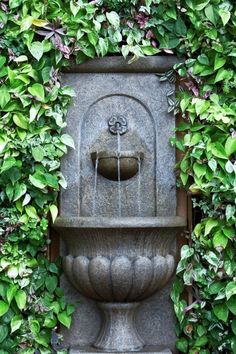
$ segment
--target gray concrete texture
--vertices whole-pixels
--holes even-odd
[[[175,337],[173,308],[169,298],[171,284],[169,280],[174,269],[175,247],[175,237],[185,223],[184,219],[176,217],[176,194],[174,169],[175,161],[175,150],[170,146],[169,139],[174,133],[175,121],[172,115],[167,113],[168,107],[166,95],[173,85],[167,82],[161,83],[153,71],[162,72],[162,66],[166,68],[175,61],[164,57],[156,59],[151,58],[133,66],[133,72],[124,65],[124,74],[120,58],[97,60],[92,71],[89,65],[83,67],[81,74],[78,66],[71,67],[76,73],[66,73],[63,82],[74,87],[76,95],[68,113],[66,130],[74,138],[75,148],[62,160],[62,171],[68,183],[68,188],[60,193],[60,215],[55,226],[64,240],[61,253],[64,257],[64,268],[68,278],[62,277],[61,285],[70,301],[75,302],[79,301],[71,330],[62,330],[66,345],[72,347],[70,354],[101,352],[124,352],[138,351],[142,353],[170,353],[169,347],[174,352]],[[112,166],[104,162],[95,180],[95,163],[91,157],[94,152],[109,158],[110,153],[113,165],[117,149],[124,152],[123,177],[120,182],[116,181],[118,171],[106,171]],[[110,127],[108,122],[119,120],[127,122],[127,127],[116,126]],[[141,166],[136,167],[137,156],[142,156]],[[122,135],[118,138],[116,127],[122,131]],[[140,303],[134,313],[136,300]],[[109,70],[104,70],[105,61]],[[94,300],[98,301],[99,307]]]

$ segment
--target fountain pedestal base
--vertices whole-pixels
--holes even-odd
[[[104,317],[103,321],[104,321],[98,337],[92,347],[87,347],[70,349],[69,354],[106,354],[110,353],[115,354],[171,354],[173,353],[167,348],[154,347],[150,346],[145,346],[143,341],[137,331],[135,323],[135,310],[141,304],[138,302],[124,303],[98,302],[98,307],[102,310]]]
[[[102,310],[104,319],[103,324],[96,342],[92,345],[96,348],[102,351],[109,352],[136,352],[140,350],[144,347],[144,343],[137,331],[135,323],[135,310],[140,304],[139,302],[123,303],[102,302],[98,302],[97,305]]]

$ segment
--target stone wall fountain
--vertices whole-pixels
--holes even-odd
[[[68,182],[68,188],[61,193],[60,217],[56,221],[55,227],[63,239],[64,270],[68,280],[78,292],[76,296],[82,294],[87,310],[81,315],[87,330],[96,332],[96,337],[83,340],[83,335],[77,340],[78,348],[72,338],[70,353],[77,354],[81,352],[91,353],[98,352],[139,352],[172,353],[169,349],[152,345],[154,341],[144,341],[142,334],[146,329],[136,325],[136,314],[148,298],[158,296],[158,291],[163,288],[170,279],[175,266],[175,237],[185,225],[185,220],[176,214],[176,196],[174,172],[175,152],[169,145],[169,138],[174,134],[174,118],[167,114],[166,92],[171,88],[169,83],[160,84],[155,72],[161,72],[173,66],[175,58],[156,57],[143,59],[132,65],[124,64],[123,59],[114,57],[93,62],[93,66],[89,63],[70,69],[78,72],[65,74],[65,82],[76,89],[76,97],[68,115],[68,132],[73,136],[76,147],[63,161],[62,171]],[[95,324],[91,312],[96,313]],[[94,300],[100,310],[94,308]],[[148,320],[155,322],[150,314]],[[80,321],[77,326],[84,326]]]

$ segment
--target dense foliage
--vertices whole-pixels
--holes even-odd
[[[66,304],[62,291],[58,287],[59,264],[47,261],[48,229],[48,214],[54,220],[57,214],[56,200],[59,187],[66,188],[66,183],[60,171],[60,159],[74,143],[70,137],[62,132],[68,105],[73,92],[71,88],[61,86],[59,72],[74,58],[78,64],[90,57],[121,54],[125,57],[132,55],[131,61],[145,55],[176,54],[185,58],[185,62],[176,66],[175,70],[180,77],[180,90],[177,98],[169,97],[170,111],[182,112],[183,119],[177,128],[184,136],[182,140],[171,140],[184,155],[177,167],[180,177],[180,184],[197,197],[194,203],[202,212],[202,222],[195,227],[190,244],[183,247],[180,262],[177,269],[178,277],[173,289],[172,296],[178,320],[178,349],[185,353],[236,353],[236,332],[235,229],[236,215],[235,200],[236,184],[235,180],[236,166],[235,158],[236,146],[235,118],[236,114],[236,81],[235,77],[236,57],[235,43],[236,25],[236,8],[234,1],[210,0],[105,0],[101,1],[65,0],[3,0],[0,4],[0,158],[0,233],[0,353],[62,353],[59,336],[57,332],[58,322],[69,327],[74,306]],[[184,285],[193,293],[194,302],[190,306],[182,297]],[[171,79],[170,72],[162,79]]]

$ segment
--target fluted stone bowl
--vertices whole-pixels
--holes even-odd
[[[84,256],[74,257],[69,255],[64,258],[64,269],[71,282],[80,292],[88,297],[98,301],[115,302],[128,302],[139,301],[152,295],[168,281],[174,269],[174,258],[171,254],[164,257],[160,255],[151,258],[142,256],[138,256],[134,258],[123,256],[117,256],[112,259],[102,256],[97,256],[90,259]]]
[[[128,218],[80,217],[82,218],[58,218],[54,227],[59,229],[67,248],[64,260],[64,269],[71,283],[84,295],[97,301],[118,302],[130,302],[144,299],[152,295],[168,281],[174,269],[173,242],[179,230],[185,223],[184,219],[180,217]]]
[[[66,254],[63,261],[65,273],[70,281],[81,294],[98,302],[99,306],[105,313],[105,320],[98,338],[94,346],[105,351],[133,351],[140,350],[144,344],[135,328],[134,311],[140,301],[152,295],[162,288],[172,275],[175,266],[174,253],[174,242],[176,235],[185,225],[184,218],[176,216],[174,217],[136,217],[110,218],[100,217],[58,218],[54,226],[60,233],[66,245]]]

